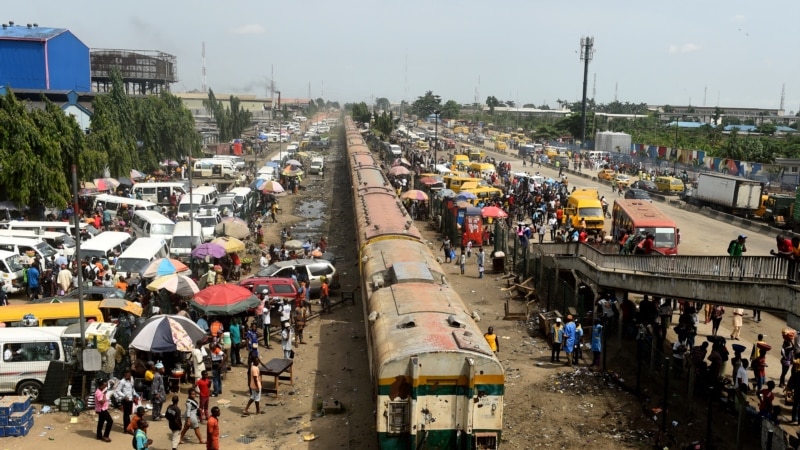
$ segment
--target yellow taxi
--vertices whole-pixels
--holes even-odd
[[[615,171],[611,169],[603,169],[597,174],[598,179],[605,180],[611,180],[615,174]]]
[[[632,179],[627,174],[616,173],[611,179],[611,183],[616,186],[620,186],[627,187],[632,183]]]

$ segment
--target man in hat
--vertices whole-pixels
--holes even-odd
[[[551,362],[560,362],[560,354],[562,349],[564,333],[562,321],[560,317],[557,317],[551,327],[551,342],[552,346],[551,355]]]
[[[166,389],[163,374],[165,370],[163,363],[160,360],[155,366],[156,371],[154,374],[152,385],[152,393],[153,421],[158,421],[162,420],[162,408],[166,398]]]
[[[291,333],[290,323],[287,321],[282,323],[281,338],[281,344],[284,355],[284,359],[291,359],[292,345],[292,331]]]

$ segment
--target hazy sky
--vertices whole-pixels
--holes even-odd
[[[481,103],[491,94],[503,100],[556,106],[556,99],[578,100],[581,96],[583,67],[578,54],[581,35],[595,37],[595,54],[589,68],[589,97],[596,77],[596,101],[613,102],[616,84],[618,101],[676,104],[712,105],[778,108],[782,83],[786,84],[786,112],[800,109],[800,60],[793,40],[800,15],[800,1],[778,1],[762,4],[741,1],[661,2],[616,0],[526,1],[370,0],[223,1],[141,0],[134,2],[71,0],[6,1],[1,20],[68,28],[89,47],[160,50],[177,56],[179,81],[173,91],[201,89],[201,43],[206,42],[207,85],[216,91],[264,94],[272,66],[275,84],[284,97],[307,97],[310,87],[311,97],[350,103],[385,96],[393,102],[415,99],[429,89],[446,100],[473,102],[477,91]]]

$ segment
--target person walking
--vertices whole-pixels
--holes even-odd
[[[592,329],[591,344],[591,348],[593,355],[593,359],[592,366],[598,368],[600,367],[600,359],[602,348],[602,339],[603,327],[601,322],[599,318],[595,320],[594,325]]]
[[[499,353],[499,343],[498,336],[494,332],[493,327],[489,327],[487,331],[488,332],[483,335],[489,345],[491,349],[494,353]]]
[[[178,405],[179,399],[178,395],[174,395],[171,400],[171,405],[166,409],[165,416],[168,422],[168,425],[171,432],[171,436],[172,450],[176,450],[181,440],[181,431],[183,427],[182,413]]]
[[[127,430],[128,426],[131,421],[131,416],[133,413],[133,399],[137,396],[133,386],[131,371],[128,369],[123,373],[123,377],[116,386],[115,390],[122,399],[121,399],[123,415],[123,430]]]
[[[322,283],[320,289],[320,300],[322,308],[322,312],[327,313],[331,313],[331,305],[328,282],[326,278]]]
[[[729,243],[728,249],[728,253],[731,257],[731,265],[729,279],[733,280],[734,272],[738,269],[739,271],[739,281],[743,281],[743,272],[744,268],[742,264],[741,258],[744,252],[747,252],[746,243],[746,235],[739,235],[737,239]]]
[[[155,366],[156,371],[154,374],[151,389],[151,395],[153,410],[153,421],[159,421],[163,418],[162,411],[163,404],[166,400],[166,391],[163,374],[164,372],[164,365],[160,360]]]
[[[109,405],[108,386],[108,382],[105,380],[101,380],[94,394],[94,400],[95,410],[98,416],[98,421],[96,429],[96,438],[105,442],[111,442],[110,436],[110,432],[113,425],[113,420],[108,410]]]
[[[446,236],[443,241],[441,247],[439,249],[444,251],[444,258],[445,258],[444,262],[447,263],[452,262],[451,255],[451,243],[450,238]]]
[[[564,326],[563,345],[567,361],[563,364],[571,366],[573,365],[573,360],[572,355],[575,343],[576,337],[576,328],[577,328],[572,315],[567,315],[566,320],[566,325]]]
[[[199,405],[200,421],[207,420],[209,416],[209,407],[208,407],[210,399],[212,387],[212,381],[208,376],[208,371],[204,369],[201,373],[201,378],[195,381],[195,386],[199,395]]]
[[[180,433],[180,443],[187,444],[184,438],[185,435],[189,429],[193,429],[200,444],[205,444],[205,443],[200,432],[200,420],[199,415],[200,409],[200,405],[197,399],[197,390],[194,388],[189,390],[189,394],[186,403],[186,410],[184,418],[186,419],[184,422],[183,428]]]
[[[220,408],[216,406],[211,409],[211,416],[207,423],[206,450],[220,450],[220,429],[219,424]]]
[[[485,253],[483,247],[481,247],[478,252],[476,257],[479,275],[478,278],[483,278],[485,269],[484,267],[485,261]]]
[[[711,316],[712,326],[712,336],[717,336],[719,329],[724,313],[724,307],[720,305],[714,305]]]
[[[743,318],[744,310],[741,308],[734,308],[732,314],[732,325],[733,329],[730,338],[733,340],[739,340],[740,333],[743,322]]]
[[[292,335],[289,321],[283,322],[283,326],[281,332],[281,345],[284,355],[284,359],[292,359]]]
[[[466,274],[465,273],[466,259],[466,255],[463,251],[460,253],[459,260],[460,270],[462,275]]]
[[[784,340],[781,349],[781,355],[780,359],[781,365],[781,373],[779,381],[779,388],[785,388],[786,375],[793,363],[794,357],[794,347],[792,341],[788,340]]]
[[[213,343],[211,351],[213,391],[212,390],[211,396],[216,397],[222,393],[222,373],[225,368],[225,354],[219,343]]]
[[[256,414],[261,414],[260,406],[260,402],[262,386],[261,382],[260,369],[259,367],[261,363],[258,357],[254,357],[251,361],[251,365],[249,369],[249,377],[248,375],[249,385],[250,397],[243,411],[243,416],[250,416],[249,409],[251,404],[255,403]]]
[[[149,427],[149,423],[145,419],[141,419],[138,423],[137,429],[134,433],[134,437],[133,441],[135,444],[135,450],[149,450],[153,442],[151,438],[150,440],[146,434]]]
[[[563,345],[563,335],[564,335],[562,319],[558,316],[551,327],[551,344],[552,348],[551,353],[551,362],[560,362],[560,355]]]
[[[543,222],[540,222],[536,227],[537,233],[539,237],[539,244],[542,244],[544,240],[544,237],[546,233],[546,228]]]

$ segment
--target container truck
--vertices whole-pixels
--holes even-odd
[[[690,202],[699,206],[704,206],[728,213],[743,216],[751,215],[760,208],[762,192],[761,184],[757,181],[733,176],[714,173],[700,173],[697,180],[697,186],[691,198]]]

